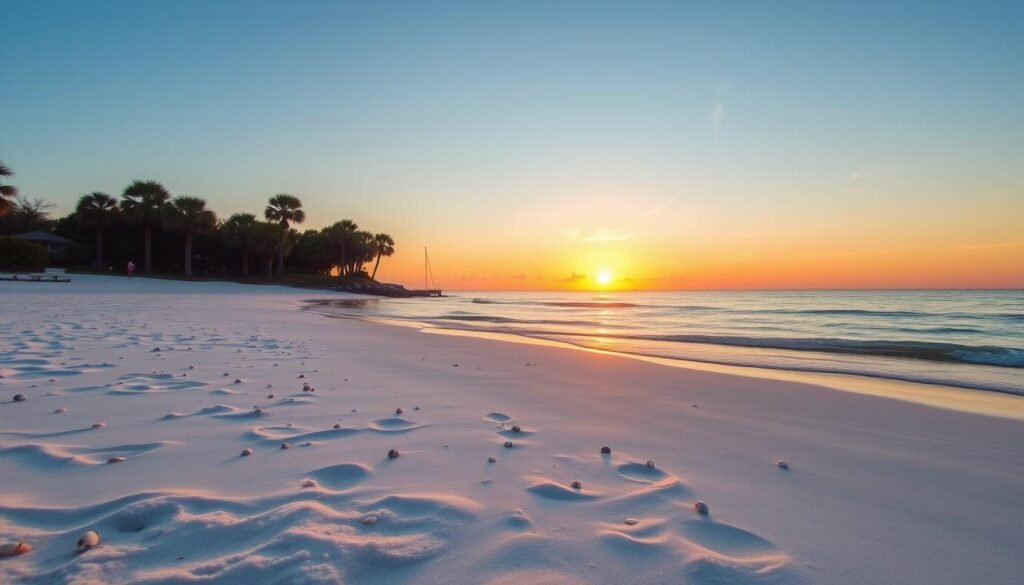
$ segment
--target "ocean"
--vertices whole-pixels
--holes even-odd
[[[316,308],[340,316],[410,321],[448,329],[504,333],[557,341],[588,348],[673,359],[763,368],[861,375],[1024,395],[1024,290],[935,290],[931,291],[742,291],[680,292],[457,292],[443,298],[381,299],[336,302]]]

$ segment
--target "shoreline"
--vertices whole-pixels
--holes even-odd
[[[339,315],[317,311],[311,304],[301,308],[328,318],[353,320],[418,330],[424,334],[448,335],[575,350],[638,360],[670,367],[713,372],[752,378],[788,381],[821,386],[835,390],[898,400],[961,412],[1024,421],[1024,396],[1010,392],[927,383],[879,376],[735,365],[646,355],[619,351],[597,349],[575,344],[525,335],[450,328],[409,320]]]

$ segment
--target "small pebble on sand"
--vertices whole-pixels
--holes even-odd
[[[340,429],[341,427],[340,423],[335,423],[333,426],[334,429]]]
[[[573,481],[571,485],[572,488],[576,490],[581,490],[582,486],[581,482],[577,481]]]
[[[650,469],[654,469],[656,468],[655,463],[651,460],[647,460],[646,463],[646,467]]]
[[[624,521],[625,524],[630,526],[638,524],[638,520],[634,518],[626,518]]]
[[[607,446],[603,446],[600,451],[601,451],[602,454],[611,454],[611,448]]]
[[[91,428],[95,429],[102,428],[106,426],[106,422],[98,422],[91,425]]]
[[[782,469],[787,469],[789,468],[789,464],[785,461],[784,460],[780,460],[777,462],[777,466]]]
[[[126,460],[125,457],[117,456],[113,457],[112,457],[107,460],[107,464],[114,464],[123,462]]]
[[[0,546],[0,557],[9,557],[24,554],[32,550],[32,546],[25,542],[20,541],[13,543],[6,543]]]
[[[300,379],[306,378],[305,377],[305,375],[303,374],[301,374],[297,377]]]
[[[521,431],[521,427],[517,425],[514,425],[511,429],[512,432],[516,433],[520,433]]]
[[[68,410],[66,408],[62,407],[56,409],[52,412],[57,413],[64,413]]]
[[[494,463],[496,462],[496,458],[492,456],[489,456],[487,459],[489,463]]]
[[[368,515],[361,520],[364,525],[375,525],[378,521],[378,517],[374,515]]]
[[[267,397],[267,399],[272,399],[274,398],[274,394],[268,394]]]
[[[305,479],[301,484],[303,488],[314,488],[318,487],[318,485],[316,481],[311,479]]]
[[[81,553],[89,550],[97,546],[100,542],[100,536],[98,532],[94,531],[88,531],[79,538],[76,545],[77,552]]]
[[[235,384],[241,384],[243,380],[236,378],[234,381]]]
[[[249,448],[247,448],[242,451],[240,456],[244,457],[252,455],[254,453],[253,449]]]
[[[694,505],[695,510],[700,514],[705,515],[709,514],[709,509],[706,503],[702,501],[697,501]]]
[[[504,447],[510,449],[514,447],[514,445],[512,441],[507,441],[504,443]]]
[[[396,415],[400,415],[404,412],[402,408],[398,408],[394,411]]]
[[[23,394],[16,394],[13,398],[14,403],[15,402],[21,402],[26,400],[27,399],[25,395]]]
[[[280,448],[283,450],[289,449],[290,448],[290,444],[286,442],[284,443],[282,443]]]
[[[400,454],[398,450],[394,449],[390,450],[389,451],[387,455],[389,459],[394,459],[398,458]]]
[[[414,411],[418,411],[421,410],[419,406],[415,406],[414,409]]]

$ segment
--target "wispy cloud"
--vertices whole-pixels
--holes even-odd
[[[646,212],[647,215],[654,215],[666,209],[678,200],[678,197],[673,197],[666,199],[657,205],[653,207]]]
[[[566,237],[571,240],[576,240],[584,242],[624,241],[633,238],[635,234],[618,230],[603,227],[588,233],[584,233],[577,229],[567,230]]]
[[[584,280],[587,278],[586,274],[580,273],[571,272],[569,276],[566,277],[558,280],[561,282],[576,282]]]
[[[963,244],[959,247],[964,250],[977,250],[994,249],[1007,248],[1024,247],[1024,242],[1007,242],[1003,243],[973,244]]]
[[[715,132],[718,133],[720,126],[726,114],[724,104],[716,100],[713,103],[710,115]]]

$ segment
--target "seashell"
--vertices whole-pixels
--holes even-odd
[[[375,525],[378,521],[378,517],[375,515],[368,515],[361,520],[364,525]]]
[[[79,538],[76,545],[77,552],[81,553],[96,547],[100,542],[100,536],[98,532],[94,531],[88,531]]]
[[[624,521],[625,524],[630,526],[638,524],[638,520],[634,518],[626,518]]]
[[[6,557],[24,554],[32,550],[31,545],[22,541],[14,543],[7,543],[0,545],[0,557]]]
[[[389,451],[387,455],[389,459],[394,459],[398,458],[400,454],[398,450],[394,449],[393,449]]]
[[[646,467],[650,469],[654,469],[656,468],[655,463],[651,460],[647,460],[646,465]]]
[[[709,514],[709,509],[706,503],[702,501],[697,501],[694,505],[695,510],[700,514],[706,515]]]
[[[107,464],[114,464],[123,462],[127,459],[125,457],[117,456],[113,457],[112,457],[107,460]]]
[[[582,486],[581,482],[577,481],[573,481],[571,485],[572,488],[577,490],[581,490]]]
[[[780,460],[777,462],[777,466],[782,469],[787,469],[789,468],[789,464],[785,461],[784,460]]]
[[[311,479],[305,479],[301,484],[303,488],[313,488],[318,487],[318,485],[316,481]]]
[[[600,451],[601,451],[602,454],[611,454],[611,448],[607,446],[603,446]]]
[[[247,448],[242,451],[240,456],[244,457],[252,455],[254,453],[253,449],[249,448]]]
[[[504,443],[504,447],[510,449],[514,447],[513,442],[511,441],[507,441],[505,442]]]
[[[488,460],[489,463],[495,463],[496,461],[496,460],[493,456],[489,456],[487,460]]]
[[[400,415],[404,412],[402,408],[398,408],[394,411],[396,415]]]
[[[102,428],[106,426],[106,422],[98,422],[91,425],[91,428],[95,429]]]
[[[27,399],[25,395],[23,394],[16,394],[13,398],[14,403],[15,402],[21,402],[26,400]]]

